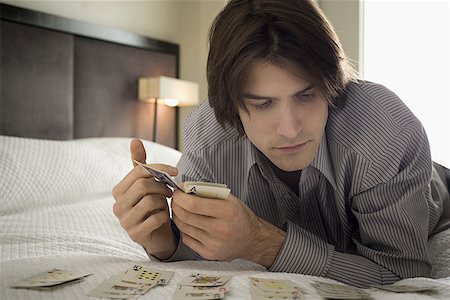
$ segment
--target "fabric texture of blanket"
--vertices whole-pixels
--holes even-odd
[[[153,288],[139,299],[171,299],[178,282],[192,272],[203,272],[233,276],[231,283],[231,291],[225,299],[250,299],[248,276],[292,280],[304,289],[305,299],[322,299],[310,284],[314,281],[335,282],[329,279],[298,274],[271,273],[261,266],[244,260],[236,260],[231,262],[185,261],[170,263],[150,261],[144,250],[130,239],[112,212],[114,200],[111,194],[112,189],[132,168],[129,150],[129,138],[99,138],[64,141],[52,141],[0,136],[0,299],[87,299],[88,292],[101,282],[136,264],[161,269],[174,271],[175,275],[167,286]],[[439,292],[434,294],[395,294],[385,291],[369,289],[373,299],[450,299],[450,229],[432,237],[429,242],[430,255],[434,266],[432,278],[414,278],[401,280],[398,284],[419,285],[439,285]],[[82,282],[49,291],[9,288],[13,284],[26,277],[46,271],[52,268],[94,273]],[[144,141],[147,152],[147,161],[176,165],[180,155],[178,151],[155,143]]]

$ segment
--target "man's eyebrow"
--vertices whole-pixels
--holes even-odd
[[[249,93],[244,93],[243,96],[244,99],[261,100],[266,100],[275,99],[274,97],[266,96],[262,96],[256,95]]]
[[[313,84],[308,85],[306,88],[305,88],[293,94],[291,97],[298,96],[298,95],[302,94],[311,90],[315,87]]]
[[[256,100],[272,100],[276,99],[275,97],[267,96],[256,95],[251,93],[245,93],[241,96],[245,99]],[[305,88],[301,90],[294,93],[294,94],[290,96],[293,97],[306,92],[309,91],[315,87],[314,85],[310,84]]]

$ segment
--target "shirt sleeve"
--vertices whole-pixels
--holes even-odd
[[[427,138],[423,130],[406,130],[399,135],[398,140],[391,145],[392,149],[386,149],[387,156],[377,162],[367,174],[366,182],[370,182],[365,189],[350,199],[351,211],[350,217],[356,219],[357,229],[351,237],[357,249],[355,254],[339,252],[334,247],[295,224],[287,223],[286,239],[278,256],[269,271],[293,272],[327,277],[357,286],[364,287],[375,284],[390,284],[402,278],[430,276],[431,266],[427,253],[428,236],[438,220],[438,208],[431,198],[429,186],[432,167]],[[384,178],[380,183],[375,181]]]
[[[147,254],[152,261],[160,261],[169,262],[185,260],[203,260],[203,258],[184,244],[180,238],[179,230],[178,229],[173,221],[171,221],[171,226],[174,233],[176,237],[178,242],[177,247],[173,254],[168,258],[164,260],[161,260],[155,257],[147,252]]]
[[[365,257],[336,251],[333,246],[295,224],[288,222],[287,225],[286,239],[274,263],[268,270],[272,272],[279,272],[298,273],[331,278],[345,283],[364,288],[377,284],[389,284],[398,281],[399,277],[387,269]]]

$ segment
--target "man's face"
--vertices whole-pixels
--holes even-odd
[[[294,171],[303,169],[311,163],[315,156],[323,135],[328,115],[328,104],[318,89],[305,80],[294,75],[286,70],[260,60],[252,65],[243,84],[242,95],[249,113],[240,108],[239,115],[247,136],[254,146],[258,149],[279,168],[285,171]]]

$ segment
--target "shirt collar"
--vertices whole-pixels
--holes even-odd
[[[258,156],[258,152],[257,148],[253,145],[247,137],[243,137],[245,145],[246,145],[247,153],[247,161],[246,168],[247,166],[246,174],[250,175],[250,170],[253,166],[259,162]]]
[[[321,172],[326,178],[335,190],[337,188],[334,174],[334,170],[333,163],[329,151],[327,139],[325,131],[324,133],[316,155],[311,164],[311,166],[315,168]]]
[[[326,131],[323,136],[315,157],[312,162],[307,168],[313,167],[322,173],[330,183],[336,190],[336,184],[333,165],[330,155],[326,135]],[[259,165],[261,171],[266,174],[265,169],[269,166],[263,162],[256,147],[250,142],[248,138],[244,137],[246,145],[247,153],[247,161],[246,168],[247,166],[246,174],[250,175],[250,170],[255,164]]]

